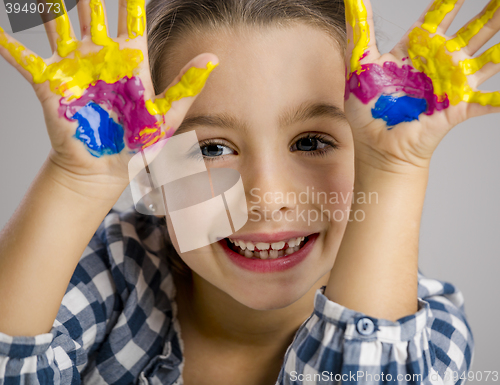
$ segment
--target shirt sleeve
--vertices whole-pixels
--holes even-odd
[[[317,291],[315,298],[315,307],[312,315],[299,329],[293,342],[288,349],[278,382],[280,384],[329,384],[334,383],[351,384],[376,384],[380,383],[397,384],[463,384],[471,365],[473,350],[473,336],[466,318],[462,293],[454,285],[425,277],[419,271],[418,280],[418,310],[415,314],[401,318],[394,322],[383,319],[377,319],[344,307],[328,299],[324,294],[324,288]]]
[[[52,329],[49,333],[31,337],[14,337],[0,333],[0,385],[15,384],[77,384],[81,382],[80,372],[85,369],[92,355],[106,337],[108,328],[117,318],[120,303],[111,272],[110,260],[101,225],[84,252],[71,279]],[[108,223],[112,232],[113,225]]]

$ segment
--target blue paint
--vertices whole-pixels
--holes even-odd
[[[410,122],[418,119],[419,115],[427,111],[427,101],[424,99],[415,98],[407,96],[397,97],[389,95],[381,95],[377,101],[375,106],[372,110],[372,116],[376,119],[383,119],[387,124],[391,128],[396,125],[403,122]]]
[[[120,153],[125,148],[124,139],[124,131],[121,125],[117,124],[109,115],[109,113],[97,104],[93,102],[89,102],[76,113],[71,119],[78,120],[79,124],[75,136],[79,140],[83,142],[92,155],[99,158],[104,155],[112,155]]]

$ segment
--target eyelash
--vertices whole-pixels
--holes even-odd
[[[299,141],[305,139],[313,139],[318,141],[329,146],[328,148],[312,151],[300,151],[304,153],[304,156],[325,156],[330,152],[338,149],[339,145],[334,141],[330,140],[327,136],[317,133],[309,133],[304,136],[297,139],[292,146],[292,147],[296,146]],[[300,150],[295,150],[298,151]]]
[[[299,151],[305,153],[304,156],[324,156],[331,151],[335,150],[339,148],[338,144],[333,141],[329,139],[324,135],[317,133],[310,133],[297,139],[294,143],[290,148],[291,150],[300,140],[307,139],[312,139],[329,146],[328,148],[318,150],[310,151]],[[199,143],[200,150],[204,148],[202,147],[219,145],[229,148],[224,141],[215,139],[208,139]],[[209,157],[203,155],[202,158],[206,161],[216,161],[224,159],[224,155],[220,156]]]
[[[199,147],[201,151],[204,147],[211,146],[219,145],[221,146],[230,148],[224,141],[215,139],[208,139],[199,143]],[[209,157],[204,155],[202,155],[202,159],[206,161],[215,161],[224,159],[224,155],[220,156]],[[233,151],[235,150],[230,149]]]

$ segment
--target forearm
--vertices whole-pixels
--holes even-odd
[[[100,186],[87,182],[72,180],[48,160],[44,165],[15,213],[0,235],[0,332],[14,336],[19,335],[30,336],[48,332],[51,328],[72,275],[85,248],[105,216],[119,197],[125,186]],[[104,199],[89,198],[85,191],[95,191],[100,188],[105,189]]]
[[[354,220],[348,224],[336,261],[332,270],[325,294],[330,299],[348,308],[362,312],[370,316],[392,320],[417,312],[417,286],[419,230],[428,178],[428,169],[414,167],[407,172],[395,173],[374,168],[365,164],[357,164],[355,190],[355,198],[358,192],[371,193],[375,192],[378,198],[365,204],[353,202],[353,212],[361,210],[366,214],[363,221]]]

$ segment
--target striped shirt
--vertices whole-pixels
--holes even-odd
[[[123,212],[111,211],[106,217],[84,252],[72,277],[51,332],[33,337],[13,337],[0,333],[0,385],[19,384],[182,384],[183,354],[178,322],[176,317],[175,290],[166,255],[175,251],[169,241],[165,228],[157,217],[140,215],[133,209]],[[350,383],[439,384],[461,384],[471,364],[473,351],[473,338],[465,314],[462,293],[451,284],[428,278],[419,273],[418,311],[395,322],[366,316],[327,299],[323,294],[324,288],[316,292],[313,313],[300,327],[287,351],[276,383],[282,385]]]

